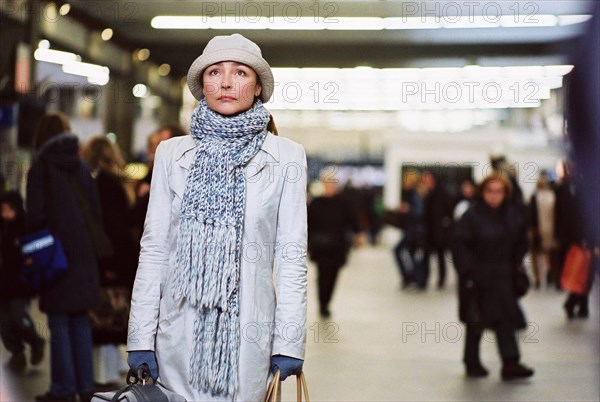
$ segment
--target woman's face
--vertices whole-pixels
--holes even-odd
[[[225,61],[211,65],[204,70],[202,78],[203,86],[203,91],[207,104],[210,109],[218,113],[226,116],[230,116],[238,114],[249,109],[252,105],[256,96],[259,96],[262,88],[258,82],[257,75],[252,68],[243,64],[229,61]]]
[[[3,203],[5,202],[1,203],[1,217],[3,221],[9,222],[14,220],[16,216],[16,212],[9,203]]]
[[[461,184],[461,192],[463,196],[467,199],[471,199],[474,195],[475,193],[475,189],[474,185],[470,182],[466,181]]]
[[[499,207],[505,199],[506,195],[506,190],[504,185],[502,181],[498,180],[491,180],[484,186],[483,193],[483,198],[485,203],[489,206],[494,209]]]

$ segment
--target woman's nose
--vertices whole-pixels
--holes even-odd
[[[221,82],[221,87],[224,89],[230,89],[232,86],[232,80],[229,74],[225,74],[224,76],[223,74],[223,78]]]

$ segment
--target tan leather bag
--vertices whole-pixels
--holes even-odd
[[[280,384],[280,373],[281,372],[277,371],[273,378],[272,382],[269,386],[265,400],[267,402],[277,402]],[[303,372],[297,376],[297,402],[302,402],[302,394],[304,391],[304,397],[306,402],[310,402],[306,379]]]

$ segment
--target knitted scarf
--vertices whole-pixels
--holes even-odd
[[[190,382],[194,388],[215,395],[233,396],[238,384],[238,363],[240,339],[239,318],[239,291],[241,247],[245,202],[245,181],[243,167],[259,150],[266,137],[269,113],[258,99],[248,111],[232,117],[223,116],[209,109],[204,98],[193,114],[190,131],[196,142],[196,154],[190,169],[182,202],[172,290],[178,303],[185,301],[197,311],[193,332],[194,345],[190,360]]]

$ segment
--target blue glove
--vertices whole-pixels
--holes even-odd
[[[158,367],[155,355],[155,352],[147,350],[142,351],[132,351],[128,352],[128,356],[127,360],[129,367],[133,370],[137,372],[138,368],[144,363],[148,365],[150,372],[150,376],[155,382],[158,377]]]
[[[276,355],[271,357],[271,370],[274,374],[278,369],[280,372],[280,379],[281,381],[285,380],[288,376],[293,375],[298,375],[302,373],[303,361],[304,360],[282,355]]]

